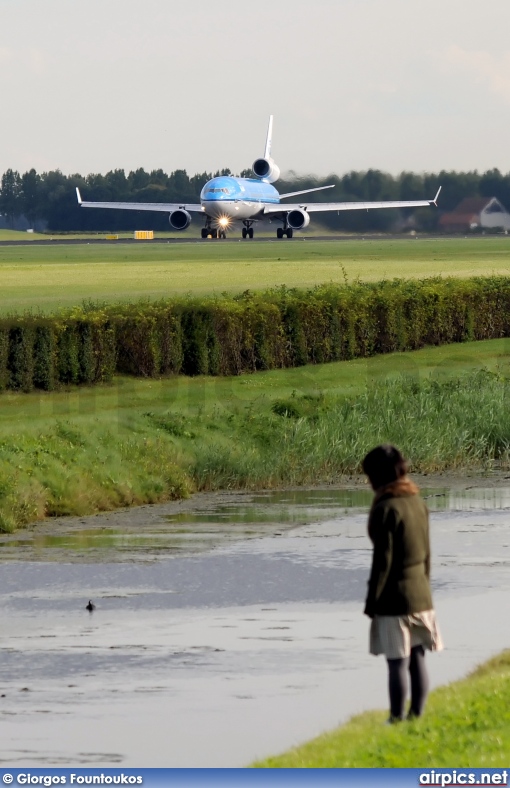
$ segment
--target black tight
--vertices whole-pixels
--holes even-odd
[[[428,692],[428,677],[425,662],[425,653],[422,646],[412,647],[410,658],[388,659],[390,708],[391,719],[404,719],[406,698],[408,690],[407,674],[409,670],[411,687],[411,701],[409,716],[418,718],[422,714]]]

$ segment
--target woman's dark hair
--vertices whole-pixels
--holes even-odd
[[[378,489],[397,480],[406,474],[408,469],[407,463],[403,456],[397,448],[388,444],[377,446],[365,456],[362,466],[364,472],[368,477],[373,488]]]

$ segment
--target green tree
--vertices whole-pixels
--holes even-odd
[[[150,183],[156,185],[166,187],[168,184],[168,179],[169,181],[168,175],[161,169],[156,170],[152,170],[150,174]]]
[[[105,180],[110,190],[111,195],[111,199],[118,201],[126,199],[130,193],[130,189],[128,180],[123,169],[117,169],[106,173]]]
[[[399,193],[398,198],[402,200],[419,200],[430,196],[424,193],[424,177],[411,172],[402,172],[398,179],[398,185]]]
[[[20,197],[21,187],[21,181],[19,172],[8,169],[3,175],[1,180],[0,201],[0,213],[4,214],[7,218],[12,228],[15,218],[22,213]]]
[[[131,190],[136,191],[145,188],[149,185],[150,181],[150,175],[142,168],[140,168],[135,171],[131,171],[128,176],[128,180],[129,184]]]
[[[22,211],[27,218],[32,228],[38,215],[40,207],[40,190],[41,178],[33,168],[29,171],[24,173],[21,177],[20,202]]]

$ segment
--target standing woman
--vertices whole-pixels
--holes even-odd
[[[372,619],[370,631],[370,654],[386,656],[389,674],[390,723],[404,719],[408,685],[407,673],[410,673],[411,699],[408,718],[419,717],[423,712],[428,691],[428,679],[425,661],[425,649],[439,650],[443,648],[434,613],[429,580],[430,571],[429,519],[426,504],[420,496],[418,488],[407,475],[407,464],[399,450],[390,445],[381,445],[372,450],[363,460],[363,469],[368,477],[375,494],[368,521],[368,532],[373,545],[373,558],[364,613]]]

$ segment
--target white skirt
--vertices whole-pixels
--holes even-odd
[[[433,651],[441,651],[444,646],[436,619],[434,610],[427,610],[419,613],[401,616],[374,616],[371,622],[370,631],[370,653],[374,655],[384,654],[387,659],[396,659],[409,657],[413,647],[421,645],[426,649]]]

